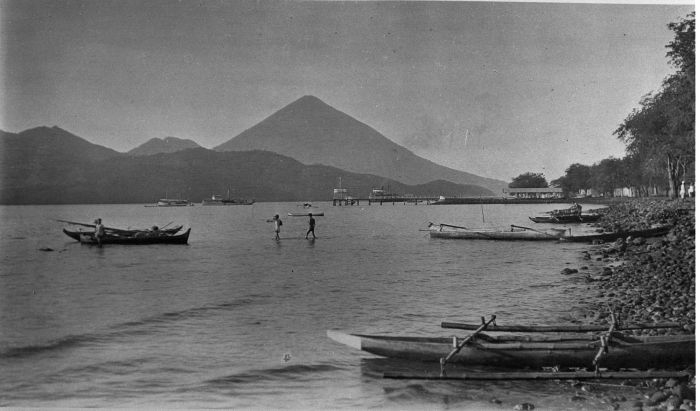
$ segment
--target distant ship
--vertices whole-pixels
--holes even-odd
[[[225,199],[220,195],[212,195],[211,199],[204,199],[201,204],[205,206],[226,205],[252,205],[256,200],[240,199],[231,199],[227,194],[227,199]]]
[[[178,199],[173,199],[163,198],[159,199],[155,205],[145,205],[148,207],[177,207],[190,206],[195,205],[188,200]]]

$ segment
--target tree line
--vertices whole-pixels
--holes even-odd
[[[609,157],[589,166],[576,163],[569,166],[562,177],[552,181],[552,185],[561,187],[564,193],[571,194],[584,190],[594,190],[601,194],[611,196],[616,188],[629,187],[636,191],[637,195],[646,196],[651,195],[654,188],[672,198],[678,197],[681,183],[695,180],[695,13],[692,12],[678,22],[668,23],[668,28],[674,32],[674,38],[666,47],[670,64],[676,71],[664,79],[659,90],[643,96],[638,106],[630,113],[612,134],[626,145],[626,155],[622,158]],[[514,178],[508,187],[548,187],[543,174],[525,173]]]

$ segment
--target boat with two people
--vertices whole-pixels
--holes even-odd
[[[154,244],[187,244],[191,228],[187,229],[184,233],[176,234],[184,227],[180,225],[170,228],[165,228],[171,224],[170,222],[161,228],[154,226],[148,229],[121,229],[110,227],[104,227],[104,234],[101,240],[101,244],[120,244],[131,245]],[[95,225],[62,220],[58,221],[74,225],[93,228],[93,231],[83,230],[69,230],[64,228],[63,231],[67,236],[83,244],[98,244],[97,240],[94,235],[94,231]]]
[[[435,224],[430,221],[428,229],[430,238],[451,239],[518,241],[569,241],[574,242],[613,241],[619,238],[636,237],[645,238],[666,235],[672,227],[668,225],[655,225],[648,228],[632,230],[623,230],[612,232],[580,232],[573,234],[571,229],[555,228],[550,228],[542,230],[523,226],[514,225],[504,228],[471,228],[447,224]]]
[[[328,329],[327,336],[332,340],[378,356],[404,360],[433,362],[439,364],[443,377],[448,363],[469,366],[496,367],[500,369],[520,369],[539,370],[548,368],[563,371],[567,369],[579,369],[596,370],[591,374],[600,376],[601,370],[641,370],[683,368],[695,365],[695,336],[691,334],[644,336],[631,335],[630,330],[681,328],[681,323],[621,324],[616,320],[612,320],[610,325],[594,325],[496,326],[495,321],[496,315],[487,321],[482,317],[481,324],[441,323],[442,328],[473,330],[473,334],[461,339],[455,336],[435,337],[350,334]],[[488,372],[483,372],[474,379],[491,379]],[[566,378],[563,373],[553,372],[551,378]],[[630,371],[622,371],[620,378],[630,378]],[[641,375],[653,375],[647,372]]]

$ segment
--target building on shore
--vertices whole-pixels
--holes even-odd
[[[526,199],[556,199],[564,197],[562,188],[556,187],[549,187],[545,188],[507,188],[503,189],[504,194],[511,198]]]

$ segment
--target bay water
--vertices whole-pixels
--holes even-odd
[[[469,332],[439,328],[442,321],[475,323],[495,313],[499,324],[551,324],[569,321],[591,294],[584,282],[561,274],[563,267],[580,268],[585,244],[546,242],[509,242],[430,239],[426,230],[430,221],[472,227],[519,225],[535,227],[526,217],[557,207],[550,205],[391,205],[333,206],[329,203],[314,203],[319,208],[305,209],[296,203],[257,203],[251,206],[146,207],[140,204],[93,205],[1,206],[0,269],[0,407],[64,407],[312,409],[511,409],[516,403],[531,402],[541,409],[606,409],[606,405],[595,395],[584,401],[570,402],[577,389],[557,382],[450,382],[382,379],[383,372],[400,370],[411,373],[438,372],[439,364],[392,362],[339,344],[326,337],[326,330],[393,335],[444,336]],[[89,223],[99,216],[107,227],[191,226],[189,245],[105,246],[101,248],[80,244],[62,233],[63,224],[56,219]],[[308,217],[288,217],[287,213],[324,212],[316,221],[316,240],[305,239]],[[283,218],[281,239],[276,242],[270,218],[277,213]]]

